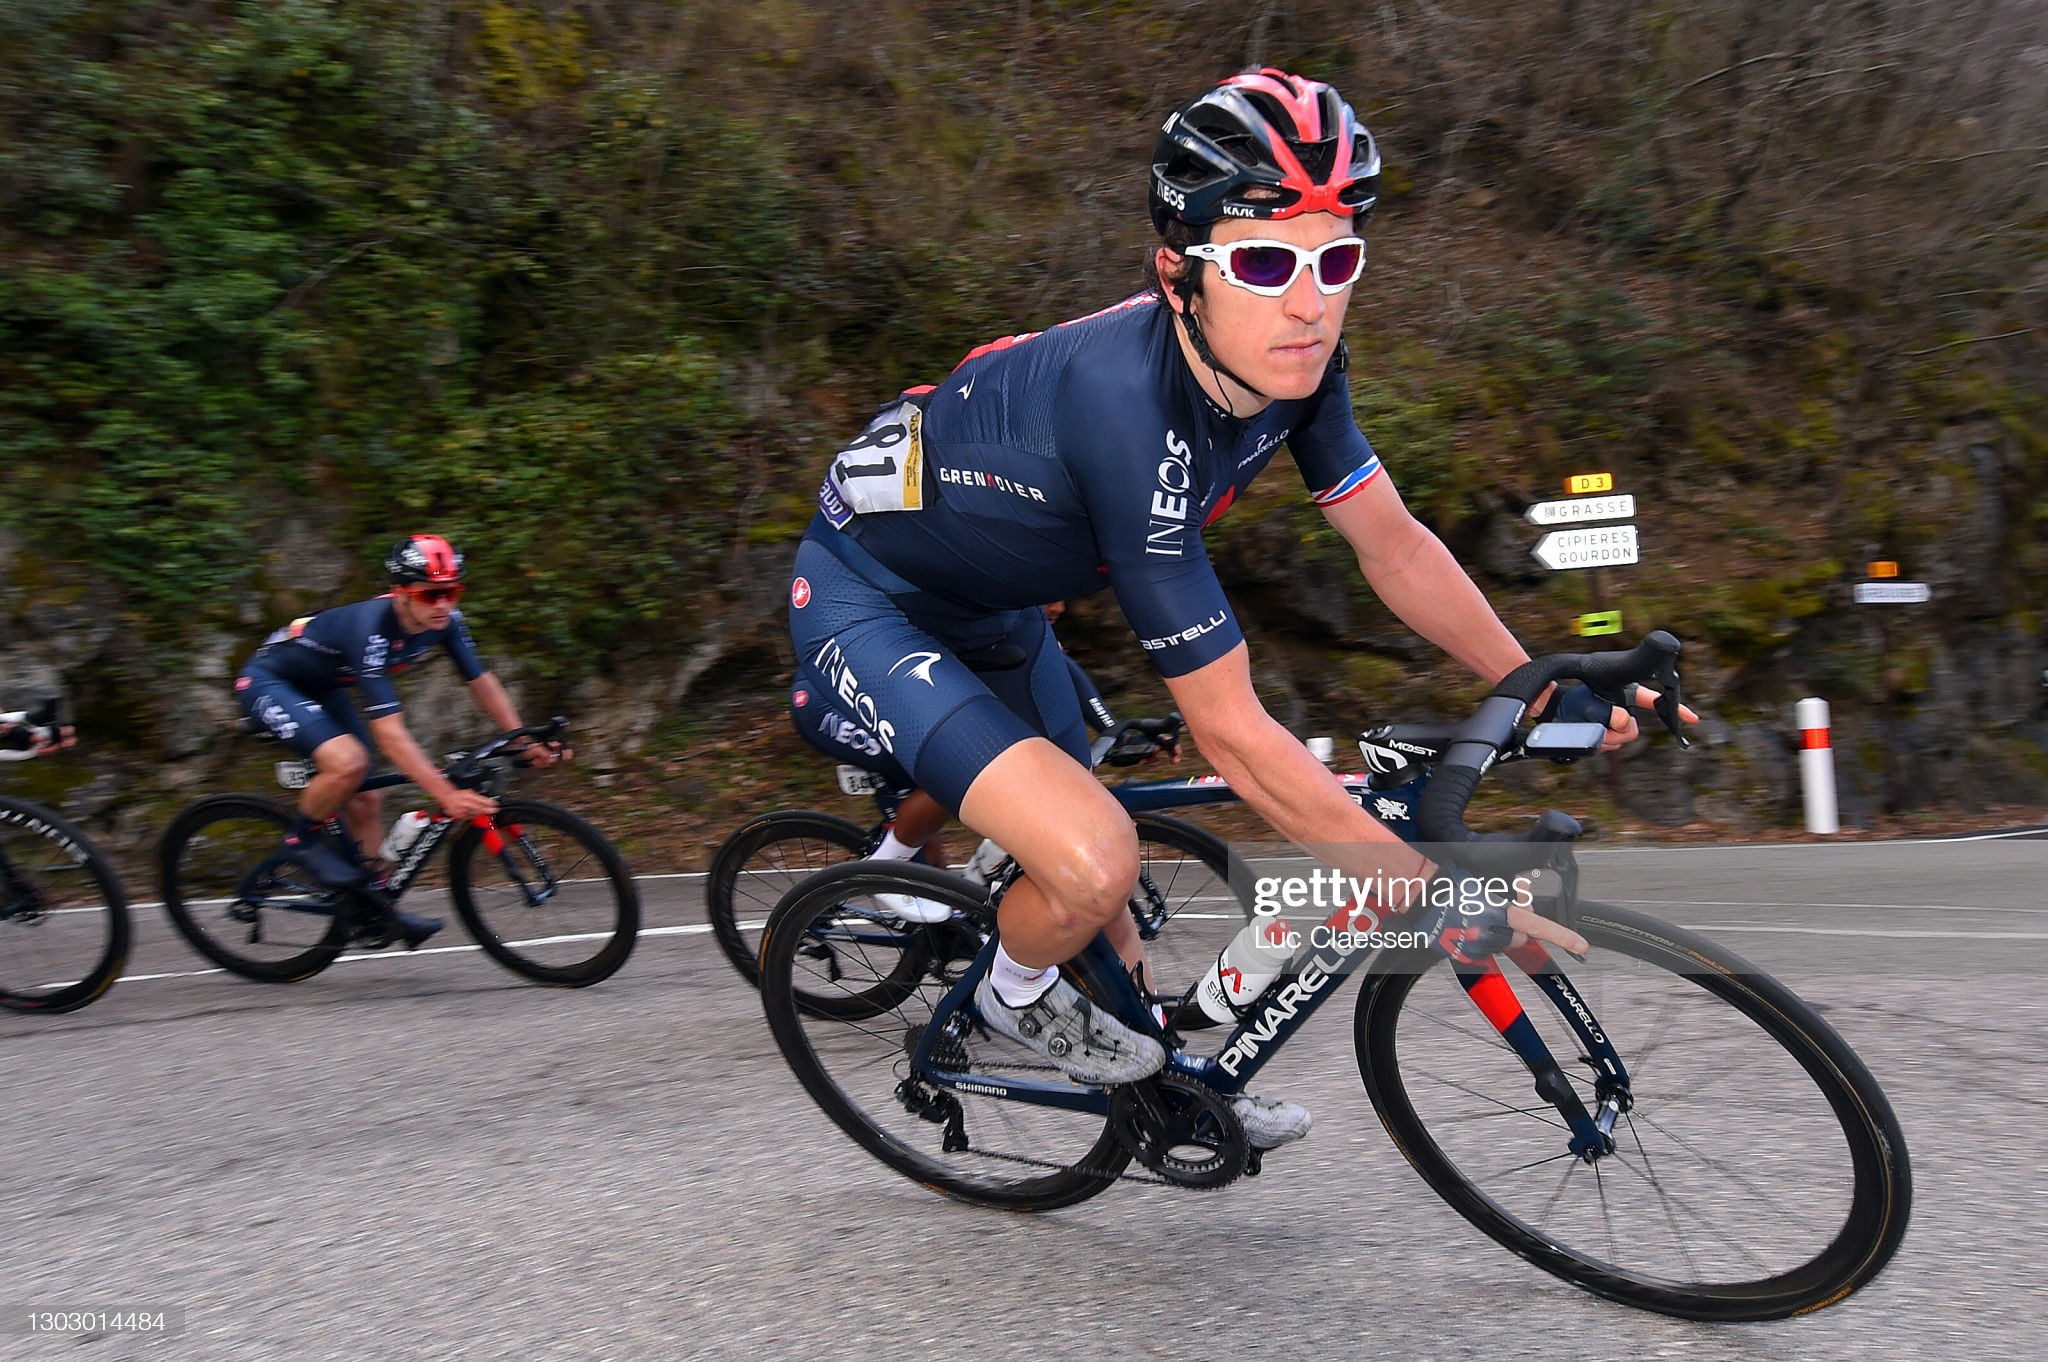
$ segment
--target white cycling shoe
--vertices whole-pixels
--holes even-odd
[[[878,893],[873,896],[885,910],[907,922],[921,924],[931,924],[947,921],[954,913],[948,905],[932,900],[912,895],[893,893]]]

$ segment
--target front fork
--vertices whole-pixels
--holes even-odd
[[[507,824],[501,830],[493,817],[486,815],[473,820],[475,826],[481,829],[485,848],[498,859],[509,877],[521,888],[529,907],[539,907],[557,892],[558,885],[542,852],[518,824]],[[513,841],[523,850],[531,866],[539,871],[542,886],[536,889],[511,851]]]
[[[1541,943],[1531,940],[1506,952],[1509,957],[1543,992],[1576,1035],[1585,1052],[1578,1059],[1593,1068],[1596,1109],[1590,1113],[1527,1014],[1497,961],[1490,958],[1482,967],[1456,967],[1458,980],[1470,999],[1531,1072],[1536,1093],[1558,1111],[1571,1130],[1570,1151],[1589,1163],[1614,1152],[1613,1128],[1632,1103],[1630,1079],[1624,1065],[1586,1001]]]

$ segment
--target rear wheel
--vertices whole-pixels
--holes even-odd
[[[262,982],[292,982],[312,976],[333,963],[347,943],[348,929],[334,895],[296,865],[281,863],[258,871],[276,850],[292,819],[284,808],[259,796],[232,794],[204,799],[177,815],[159,843],[159,873],[166,909],[175,927],[200,954],[229,971]]]
[[[449,891],[461,918],[482,949],[501,965],[535,982],[566,987],[588,986],[609,977],[623,965],[636,944],[640,918],[638,892],[620,854],[602,833],[573,813],[552,804],[526,799],[503,799],[489,829],[471,823],[452,840]]]
[[[112,986],[125,963],[132,933],[124,889],[112,866],[79,828],[41,805],[0,797],[0,1006],[18,1011],[65,1012],[85,1006]]]
[[[1041,1210],[1072,1204],[1101,1192],[1123,1172],[1129,1157],[1109,1127],[1106,1102],[1095,1112],[1069,1110],[938,1087],[911,1075],[910,1059],[945,996],[972,966],[989,929],[985,896],[977,885],[933,868],[896,862],[863,861],[820,871],[790,893],[771,917],[762,951],[764,1009],[778,1045],[804,1088],[837,1125],[883,1163],[918,1182],[965,1200],[1006,1209]],[[991,1091],[999,1074],[1071,1087],[1074,1098],[1087,1100],[1088,1088],[1070,1084],[1040,1056],[975,1024],[970,1007],[949,1016],[938,1053],[947,1070],[989,1075]],[[906,894],[949,904],[956,912],[943,924],[905,924],[881,905],[880,894]]]
[[[1531,1093],[1531,1074],[1473,1005],[1442,958],[1431,952],[1392,953],[1376,961],[1359,998],[1355,1025],[1361,1074],[1376,1109],[1398,1147],[1436,1192],[1483,1232],[1538,1266],[1601,1296],[1660,1313],[1705,1320],[1758,1320],[1803,1313],[1842,1298],[1875,1275],[1898,1249],[1910,1213],[1911,1179],[1903,1135],[1882,1090],[1847,1044],[1791,992],[1742,959],[1691,933],[1608,905],[1584,904],[1574,923],[1594,948],[1586,964],[1571,964],[1568,980],[1629,1072],[1631,1102],[1613,1129],[1614,1151],[1590,1163],[1571,1153],[1559,1111]],[[1525,1010],[1589,1111],[1598,1108],[1594,1071],[1558,1006],[1504,962]]]

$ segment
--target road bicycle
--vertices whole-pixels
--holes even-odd
[[[1596,751],[1598,724],[1520,726],[1533,699],[1553,682],[1575,677],[1613,703],[1635,681],[1656,685],[1664,726],[1679,732],[1678,640],[1660,631],[1627,653],[1546,656],[1515,669],[1463,723],[1375,728],[1380,747],[1405,763],[1380,777],[1415,797],[1418,840],[1461,874],[1554,873],[1559,889],[1536,904],[1589,939],[1589,956],[1570,960],[1532,941],[1469,967],[1419,945],[1400,917],[1356,931],[1371,910],[1342,909],[1252,1004],[1214,1052],[1197,1055],[1153,1020],[1100,936],[1072,965],[1077,983],[1130,1026],[1161,1038],[1170,1060],[1153,1078],[1108,1089],[1068,1081],[1040,1058],[985,1029],[971,1000],[996,948],[986,891],[929,867],[861,862],[826,870],[797,886],[770,916],[761,955],[764,1008],[779,1047],[807,1092],[840,1128],[886,1165],[941,1192],[982,1205],[1039,1210],[1081,1203],[1124,1177],[1210,1189],[1260,1169],[1229,1104],[1354,971],[1362,975],[1352,1026],[1360,1076],[1388,1135],[1430,1187],[1474,1226],[1530,1262],[1601,1297],[1695,1320],[1760,1320],[1819,1309],[1865,1284],[1894,1256],[1911,1214],[1907,1145],[1884,1093],[1851,1048],[1790,990],[1706,938],[1619,907],[1579,900],[1572,847],[1579,825],[1554,810],[1524,834],[1479,836],[1465,827],[1464,810],[1484,772],[1503,761]],[[878,893],[914,893],[946,902],[979,928],[882,926],[858,909]],[[829,971],[804,945],[832,942]],[[815,1003],[837,994],[844,1016]]]
[[[389,872],[356,888],[334,891],[274,854],[292,816],[285,806],[261,795],[227,794],[203,799],[178,814],[159,841],[158,864],[166,909],[176,929],[200,954],[231,972],[262,982],[291,982],[317,975],[351,946],[382,950],[398,938],[395,910],[445,842],[449,847],[445,884],[456,912],[481,950],[505,968],[535,982],[562,987],[589,986],[615,974],[634,949],[641,915],[637,888],[619,852],[601,832],[567,809],[538,800],[503,796],[496,814],[462,824],[435,814]],[[525,738],[548,741],[566,731],[565,719],[516,730],[451,755],[443,774],[454,786],[497,797],[505,779],[508,745]],[[280,785],[301,789],[314,772],[310,762],[278,762]],[[403,773],[366,779],[363,791],[412,783]]]
[[[79,827],[37,802],[0,795],[0,1007],[23,1012],[61,1013],[85,1007],[112,987],[125,964],[132,937],[125,887],[110,861]],[[22,717],[29,729],[47,729],[56,722],[56,700],[48,700]]]

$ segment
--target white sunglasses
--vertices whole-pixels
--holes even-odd
[[[1224,244],[1202,243],[1186,247],[1184,255],[1213,262],[1224,282],[1262,296],[1279,298],[1291,288],[1303,269],[1313,266],[1312,277],[1320,293],[1331,296],[1351,286],[1361,276],[1366,256],[1365,242],[1354,235],[1333,240],[1311,250],[1284,241],[1268,239],[1245,239]]]

